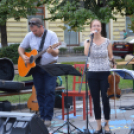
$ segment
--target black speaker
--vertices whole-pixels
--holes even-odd
[[[0,112],[0,134],[49,134],[49,133],[45,125],[44,126],[44,122],[35,114],[27,113],[22,113],[6,112]]]
[[[19,92],[20,90],[24,90],[25,88],[25,83],[23,82],[13,81],[14,75],[14,66],[12,61],[8,58],[0,58],[0,89],[1,91],[14,92]]]
[[[0,111],[11,111],[12,107],[11,102],[10,102],[6,100],[4,101],[0,101]]]

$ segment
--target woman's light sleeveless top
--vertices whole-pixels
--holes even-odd
[[[106,38],[105,42],[100,45],[96,45],[94,42],[92,45],[89,57],[89,71],[110,71],[110,66],[108,54],[108,45],[110,44],[110,40]]]

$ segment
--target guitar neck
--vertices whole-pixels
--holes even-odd
[[[35,60],[39,57],[48,50],[46,48],[46,50],[39,52],[35,57],[34,55],[34,60]],[[60,43],[56,43],[58,44],[55,44],[51,46],[52,48],[53,49],[59,46],[60,45],[62,44]]]
[[[39,52],[35,57],[34,55],[34,60],[35,60],[39,57],[44,53],[47,51],[46,50]]]

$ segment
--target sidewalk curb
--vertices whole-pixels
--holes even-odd
[[[134,93],[133,89],[131,88],[129,89],[123,89],[121,90],[121,94],[123,94]]]

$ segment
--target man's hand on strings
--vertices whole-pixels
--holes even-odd
[[[53,46],[49,46],[47,50],[47,52],[51,54],[53,50],[52,47]]]
[[[22,57],[25,63],[26,64],[30,62],[30,57],[28,57],[25,55],[22,56]]]

